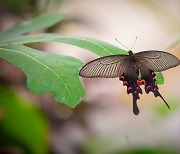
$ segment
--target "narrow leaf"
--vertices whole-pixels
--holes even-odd
[[[60,35],[54,34],[37,34],[38,35],[19,36],[21,37],[13,38],[11,39],[6,41],[0,42],[0,46],[4,46],[10,44],[27,44],[41,42],[59,42],[69,44],[83,48],[88,50],[100,56],[104,56],[116,54],[126,54],[127,56],[128,52],[127,51],[119,48],[115,46],[105,42],[95,39],[83,37],[67,36]]]
[[[17,44],[30,44],[44,42],[49,42],[49,41],[54,39],[60,36],[61,35],[48,33],[43,33],[41,34],[25,35],[17,36],[13,38],[11,38],[7,40],[0,40],[0,46],[14,45]]]
[[[40,15],[38,16],[27,20],[21,23],[17,24],[11,28],[4,32],[0,34],[0,43],[3,40],[7,40],[22,34],[32,31],[40,29],[49,27],[57,23],[63,19],[64,18],[64,14],[54,13],[50,13],[52,14],[48,14]]]
[[[115,46],[105,42],[95,39],[83,37],[67,36],[63,36],[59,37],[58,39],[58,37],[51,40],[49,41],[54,42],[54,41],[56,42],[60,42],[77,46],[88,50],[91,51],[100,56],[104,56],[118,54],[127,54],[129,53],[125,50],[119,48]]]
[[[29,89],[33,92],[37,94],[41,94],[49,92],[54,96],[57,101],[64,103],[72,107],[76,106],[80,100],[85,94],[84,90],[79,80],[78,75],[79,70],[83,63],[77,59],[67,56],[62,56],[54,54],[43,52],[26,47],[22,45],[10,45],[12,46],[0,47],[0,57],[7,60],[14,65],[17,66],[23,70],[27,77],[27,85]]]

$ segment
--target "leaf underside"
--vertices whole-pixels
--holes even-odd
[[[22,45],[10,45],[12,46],[0,47],[0,57],[7,60],[14,65],[22,69],[25,74],[26,74],[27,78],[27,85],[29,89],[33,92],[37,94],[41,94],[49,92],[52,93],[56,100],[60,102],[65,103],[71,106],[71,107],[75,107],[80,100],[85,94],[85,93],[81,84],[78,77],[78,72],[83,63],[77,59],[71,57],[65,56],[61,56],[44,52],[39,51]]]

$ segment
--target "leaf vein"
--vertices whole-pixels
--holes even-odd
[[[17,50],[2,48],[0,48],[0,49],[10,51],[16,52],[24,55],[32,59],[45,67],[49,70],[56,76],[58,77],[56,78],[59,78],[64,85],[71,99],[72,99],[72,96],[66,84],[62,78],[54,71],[49,67],[41,62],[35,58],[29,55],[24,53]]]
[[[37,89],[38,85],[40,81],[40,80],[44,74],[47,70],[46,68],[43,72],[43,74],[42,72],[39,78],[36,82],[36,86],[35,89]]]

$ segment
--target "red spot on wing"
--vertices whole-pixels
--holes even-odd
[[[127,85],[126,86],[129,84],[127,83],[129,82],[125,81],[124,80],[123,85]]]
[[[141,82],[141,85],[143,85],[147,82],[143,79],[139,82]]]
[[[122,74],[119,79],[122,81],[124,80],[124,76]]]

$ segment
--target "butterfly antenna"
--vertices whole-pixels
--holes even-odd
[[[131,50],[132,50],[135,44],[138,37],[137,35],[135,39],[135,40],[131,48]]]
[[[129,48],[128,48],[124,45],[116,38],[115,39],[116,41],[124,47],[129,51],[130,51]]]

